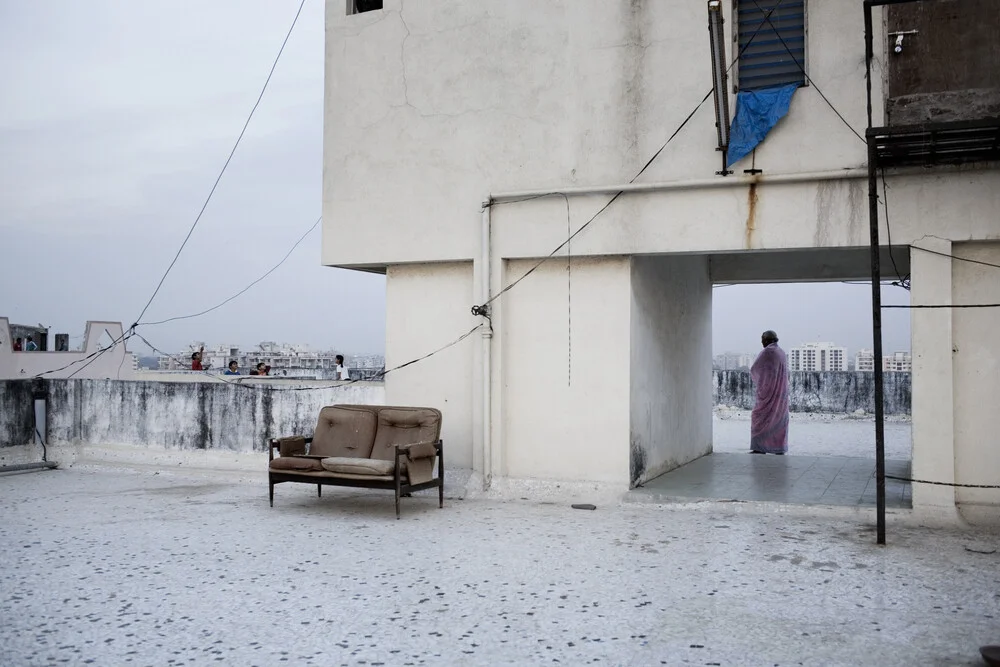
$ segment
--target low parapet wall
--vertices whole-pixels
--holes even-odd
[[[362,404],[385,404],[385,392],[383,383],[365,382],[337,385],[312,382],[271,384],[266,382],[237,384],[208,380],[201,382],[170,382],[73,379],[45,381],[42,385],[47,391],[47,443],[52,446],[76,445],[148,447],[173,450],[211,450],[240,453],[263,452],[268,439],[284,435],[312,433],[320,407],[337,403]],[[15,380],[0,381],[0,449],[23,446],[32,443],[32,382]]]
[[[874,374],[869,372],[791,372],[790,377],[791,412],[855,413],[859,411],[869,414],[874,413]],[[715,404],[752,410],[755,400],[755,389],[748,371],[714,371],[713,394]],[[884,407],[886,415],[911,415],[911,373],[884,373]]]

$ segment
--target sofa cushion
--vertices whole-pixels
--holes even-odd
[[[269,466],[271,470],[284,471],[296,471],[300,472],[317,471],[323,470],[320,460],[312,458],[306,458],[291,456],[282,456],[271,461]]]
[[[441,412],[432,408],[406,407],[383,407],[378,409],[378,425],[370,458],[391,461],[395,458],[395,446],[437,441],[440,437],[441,421]]]
[[[366,458],[370,456],[374,441],[376,426],[376,412],[374,408],[363,406],[328,406],[321,410],[309,452],[312,455],[331,457],[351,457]]]
[[[330,472],[360,475],[374,475],[379,476],[392,475],[394,471],[393,461],[375,460],[367,458],[347,457],[329,457],[321,460],[322,468]]]

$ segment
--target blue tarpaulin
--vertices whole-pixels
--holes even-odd
[[[735,117],[732,122],[727,157],[727,167],[732,165],[753,151],[780,119],[787,114],[792,97],[799,84],[792,84],[787,86],[749,91],[740,91],[737,96]]]

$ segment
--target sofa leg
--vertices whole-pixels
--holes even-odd
[[[321,484],[317,484],[317,493],[318,497],[321,497],[321,492],[322,486]]]
[[[269,498],[270,506],[273,507],[274,489],[274,483],[270,481],[269,486]]]
[[[444,484],[443,479],[439,479],[439,508],[443,508],[444,492]]]

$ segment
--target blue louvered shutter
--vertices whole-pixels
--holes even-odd
[[[738,86],[740,90],[756,90],[793,84],[806,85],[805,72],[805,0],[736,0],[737,4],[738,54],[739,52]]]

